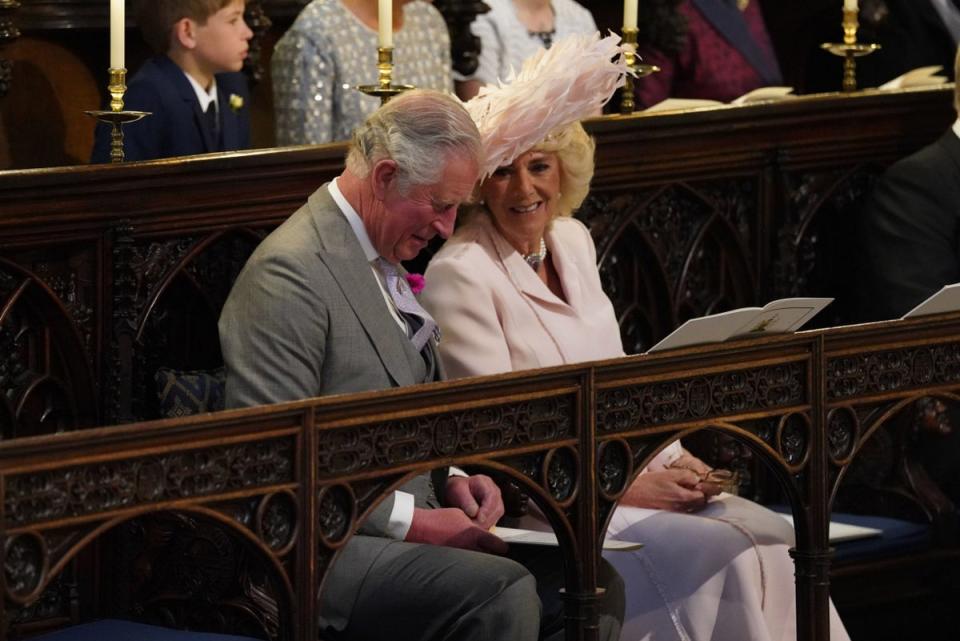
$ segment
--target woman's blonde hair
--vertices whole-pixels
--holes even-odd
[[[542,141],[533,147],[533,151],[555,154],[558,159],[561,173],[560,180],[560,195],[558,199],[556,217],[571,216],[580,206],[588,194],[594,171],[594,158],[595,142],[586,132],[578,120],[568,125],[552,132]]]

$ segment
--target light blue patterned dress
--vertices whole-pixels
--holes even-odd
[[[349,139],[354,128],[379,106],[379,99],[364,95],[354,88],[361,84],[377,84],[377,33],[365,25],[338,0],[313,0],[300,14],[275,47],[271,63],[277,145],[322,143]],[[451,91],[452,87],[449,35],[443,18],[432,5],[421,0],[414,0],[404,5],[403,27],[394,34],[394,83],[412,84],[417,87]]]

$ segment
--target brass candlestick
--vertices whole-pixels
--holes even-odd
[[[127,123],[134,122],[150,114],[150,112],[134,111],[124,111],[123,97],[126,90],[125,78],[126,74],[126,68],[110,68],[108,90],[111,96],[110,110],[89,110],[84,112],[102,122],[108,123],[112,126],[111,137],[111,163],[119,163],[124,161],[123,136],[122,126]]]
[[[844,34],[843,43],[824,43],[820,46],[834,55],[844,57],[844,71],[842,88],[844,92],[852,92],[857,90],[856,75],[856,58],[868,55],[879,49],[880,44],[862,44],[857,42],[858,20],[858,10],[852,10],[844,9],[842,23]]]
[[[621,96],[621,114],[626,115],[632,114],[635,110],[634,87],[634,78],[643,78],[661,70],[658,66],[643,63],[636,51],[638,39],[638,29],[634,27],[623,27],[623,34],[624,52],[627,67],[634,73],[627,74]]]
[[[378,72],[378,85],[362,85],[357,87],[358,90],[368,95],[379,97],[381,101],[381,105],[385,104],[389,99],[403,92],[414,88],[414,86],[405,84],[397,85],[392,84],[393,58],[393,47],[378,47],[378,62],[377,66]]]

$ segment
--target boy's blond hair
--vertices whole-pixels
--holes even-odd
[[[184,18],[189,18],[200,24],[205,24],[208,18],[230,4],[232,0],[140,0],[136,13],[138,22],[144,38],[148,45],[157,53],[168,53],[171,46],[171,35],[173,26],[180,20]]]

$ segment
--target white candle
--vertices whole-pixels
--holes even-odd
[[[638,0],[624,0],[623,23],[624,28],[629,28],[633,29],[637,28],[638,4]]]
[[[110,0],[110,68],[117,69],[125,68],[124,54],[125,40],[125,0]]]
[[[844,0],[844,11],[851,11],[858,12],[858,0]]]
[[[379,35],[379,46],[385,48],[393,46],[392,13],[392,0],[379,0],[378,9]]]

